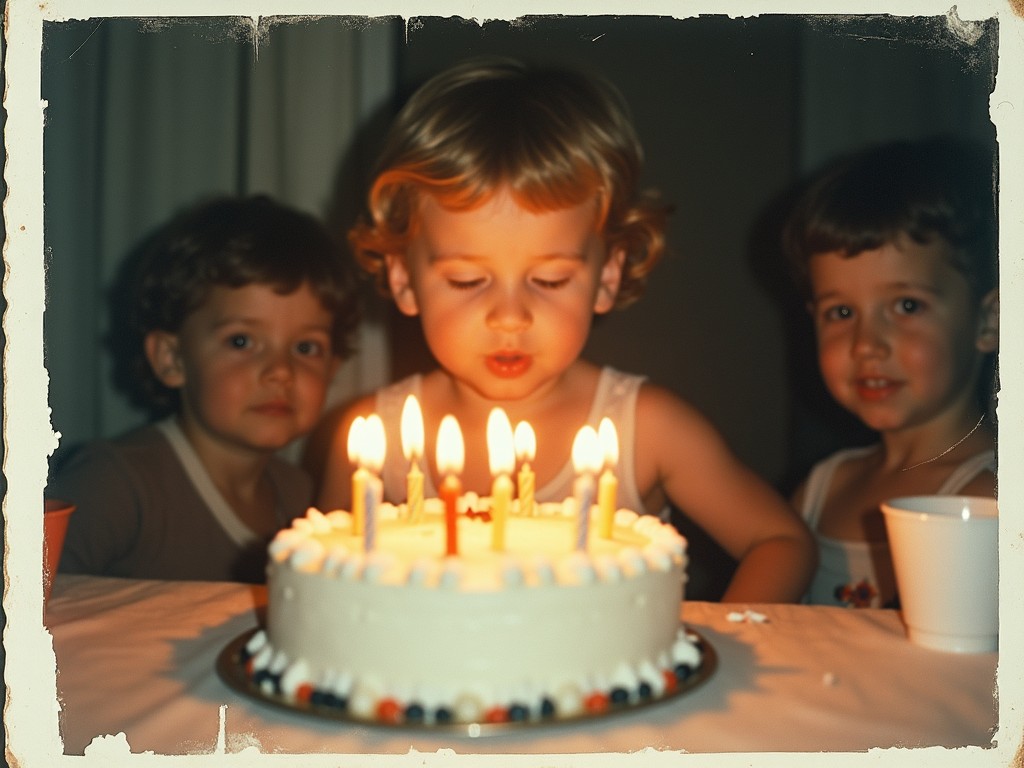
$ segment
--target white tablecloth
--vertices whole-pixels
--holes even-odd
[[[256,745],[263,752],[347,754],[429,752],[448,747],[460,753],[520,753],[631,752],[647,747],[693,752],[798,751],[862,751],[873,747],[989,745],[998,719],[994,691],[997,654],[958,655],[922,649],[907,641],[897,612],[800,606],[750,606],[768,617],[767,623],[729,621],[728,614],[747,607],[691,602],[684,606],[682,619],[710,642],[718,656],[718,669],[702,686],[666,702],[580,724],[511,727],[484,738],[408,729],[365,726],[321,719],[277,708],[232,690],[215,672],[215,660],[226,644],[258,624],[265,595],[263,588],[227,583],[139,581],[63,575],[58,576],[44,619],[54,638],[65,753],[81,754],[95,736],[124,732],[133,753],[151,749],[158,754],[212,752],[220,739],[228,753]]]

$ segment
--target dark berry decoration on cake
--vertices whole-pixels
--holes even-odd
[[[272,672],[268,669],[264,668],[256,671],[253,675],[252,680],[257,687],[263,688],[265,683],[269,683],[274,694],[280,695],[282,691],[280,686],[281,674]]]
[[[540,712],[542,718],[549,718],[554,717],[556,710],[554,701],[549,697],[545,696],[541,701]]]
[[[687,663],[680,663],[675,666],[673,671],[676,678],[679,682],[684,682],[693,674],[693,667]]]
[[[404,712],[404,717],[407,722],[412,723],[422,723],[425,718],[425,710],[423,706],[417,703],[411,703],[406,708]]]
[[[613,706],[623,706],[627,704],[629,699],[629,693],[624,687],[614,687],[610,693],[610,701]]]

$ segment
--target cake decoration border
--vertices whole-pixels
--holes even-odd
[[[216,660],[216,671],[226,685],[249,698],[272,706],[322,719],[345,722],[353,725],[417,730],[463,735],[473,738],[495,735],[522,728],[565,726],[589,722],[662,704],[694,691],[712,677],[718,667],[718,655],[706,638],[686,625],[680,626],[700,653],[701,664],[695,669],[686,665],[664,670],[667,682],[660,693],[651,690],[636,692],[617,689],[582,692],[583,706],[579,713],[560,717],[552,708],[534,703],[524,704],[518,711],[515,706],[485,711],[478,721],[429,721],[415,710],[415,704],[383,699],[374,703],[375,717],[357,716],[341,701],[328,692],[309,691],[300,698],[280,692],[280,681],[253,677],[245,645],[263,628],[255,627],[247,630],[225,645]],[[540,709],[541,716],[530,716],[530,711]]]

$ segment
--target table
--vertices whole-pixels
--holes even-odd
[[[133,752],[176,754],[213,751],[219,743],[228,753],[256,745],[263,752],[346,754],[432,752],[448,747],[459,753],[516,753],[632,752],[646,748],[693,752],[814,751],[863,751],[873,747],[989,745],[998,720],[994,691],[997,654],[960,655],[926,650],[907,641],[897,612],[794,605],[748,606],[768,621],[734,620],[748,607],[687,601],[681,618],[710,642],[719,656],[718,670],[700,687],[670,701],[585,723],[511,728],[486,738],[334,722],[283,710],[233,691],[215,673],[215,659],[227,644],[260,621],[265,603],[265,588],[231,583],[145,581],[59,574],[44,619],[54,639],[65,753],[82,754],[96,736],[124,732]]]

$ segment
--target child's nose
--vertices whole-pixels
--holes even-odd
[[[857,324],[854,340],[853,351],[856,356],[876,356],[885,353],[888,349],[888,341],[884,320],[863,317]]]
[[[515,332],[523,330],[531,324],[532,316],[524,298],[518,290],[507,290],[497,296],[487,316],[488,326],[493,329],[506,332]]]
[[[286,381],[291,379],[294,374],[294,360],[289,350],[269,350],[265,357],[263,367],[263,376],[268,379],[278,381]]]

